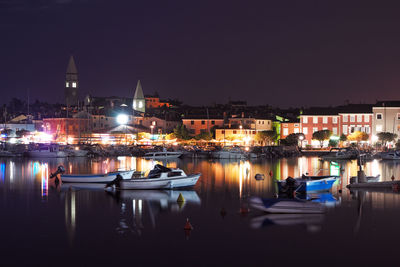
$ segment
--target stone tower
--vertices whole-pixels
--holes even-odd
[[[144,114],[145,110],[145,99],[143,93],[142,87],[140,81],[140,79],[137,84],[133,100],[133,104],[132,105],[134,111],[143,112]]]
[[[69,108],[69,106],[74,106],[78,105],[78,91],[79,85],[78,78],[78,74],[77,70],[73,56],[71,56],[69,60],[69,62],[66,73],[65,86],[65,96],[66,104]]]

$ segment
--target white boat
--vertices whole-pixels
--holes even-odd
[[[392,152],[381,153],[381,156],[382,160],[400,160],[400,151],[390,151]]]
[[[69,156],[67,155],[69,154],[63,151],[60,151],[58,145],[41,145],[41,146],[26,152],[26,156],[36,158],[61,158]]]
[[[162,152],[149,152],[144,155],[144,158],[149,159],[168,159],[177,158],[181,157],[183,153],[181,152],[176,152],[164,151]]]
[[[258,197],[254,197],[250,199],[250,206],[254,208],[265,212],[272,213],[298,214],[325,213],[325,207],[319,203],[314,202],[305,200],[295,199],[285,199],[281,198],[271,199],[263,199]]]
[[[225,147],[221,150],[215,151],[214,150],[211,154],[212,157],[218,159],[245,159],[246,157],[245,153],[241,149],[236,147],[232,148]]]
[[[189,175],[186,175],[184,171],[180,169],[175,169],[167,168],[161,165],[157,164],[154,169],[149,172],[148,176],[126,180],[116,181],[117,188],[122,189],[170,189],[175,188],[190,187],[195,185],[200,177],[201,173]]]
[[[131,179],[133,174],[134,174],[134,170],[128,170],[130,171],[109,172],[111,173],[101,174],[62,174],[61,177],[61,181],[64,183],[107,183],[112,181],[116,179],[118,174],[123,178],[121,179]]]

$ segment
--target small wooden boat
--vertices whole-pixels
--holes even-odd
[[[300,214],[323,213],[325,212],[325,207],[319,203],[305,200],[301,200],[296,198],[292,199],[279,198],[265,199],[257,197],[252,197],[250,200],[250,206],[254,208],[265,212],[272,213]]]
[[[184,171],[180,169],[173,169],[165,167],[161,165],[157,164],[154,169],[149,172],[148,176],[126,180],[115,181],[116,187],[120,189],[169,189],[176,188],[189,187],[194,186],[197,182],[201,175],[200,173],[190,175],[186,175]]]
[[[302,177],[296,178],[289,177],[286,179],[281,181],[277,181],[278,187],[280,193],[290,190],[297,192],[302,193],[313,191],[329,191],[332,187],[335,181],[341,177],[337,176],[309,176],[303,175]]]
[[[59,166],[56,172],[51,174],[50,178],[54,178],[55,177],[59,174],[61,174],[61,181],[65,183],[107,183],[113,181],[119,176],[123,179],[131,179],[134,173],[134,170],[123,171],[111,172],[103,174],[63,174],[65,173],[65,169],[63,166]]]

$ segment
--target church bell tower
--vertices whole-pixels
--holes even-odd
[[[145,99],[143,93],[142,87],[140,81],[140,79],[137,84],[133,100],[133,104],[132,105],[133,110],[144,113],[145,111]]]
[[[71,56],[69,60],[69,62],[66,73],[65,86],[65,98],[67,107],[73,106],[77,106],[78,104],[78,91],[79,85],[78,78],[78,74],[77,70],[73,56]]]

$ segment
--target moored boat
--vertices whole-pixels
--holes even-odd
[[[154,169],[149,172],[148,176],[126,180],[115,181],[116,187],[120,189],[170,189],[175,188],[190,187],[195,185],[200,177],[201,173],[186,175],[184,171],[180,169],[173,169],[165,167],[161,165],[157,164]]]
[[[292,191],[302,193],[313,191],[329,191],[332,187],[335,181],[341,177],[332,175],[330,176],[309,176],[303,175],[302,177],[296,178],[289,177],[285,180],[277,181],[278,187],[280,193],[284,193],[288,191]]]
[[[59,150],[59,146],[54,144],[50,144],[52,145],[41,145],[30,150],[26,152],[26,156],[36,158],[58,158],[67,157],[68,153]]]
[[[297,199],[277,198],[267,199],[256,197],[252,197],[250,200],[250,206],[256,209],[269,213],[278,213],[297,214],[304,213],[308,214],[315,213],[325,213],[325,207],[319,203],[314,202],[310,201]]]
[[[400,160],[400,151],[392,151],[388,152],[382,153],[380,155],[382,160]]]
[[[149,152],[144,155],[144,158],[149,159],[168,159],[177,158],[181,157],[183,153],[181,152],[177,152],[163,151],[161,152]]]

